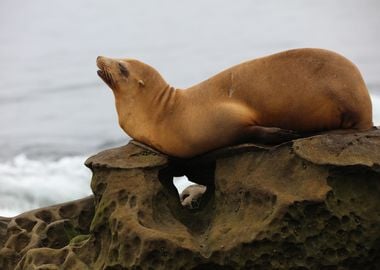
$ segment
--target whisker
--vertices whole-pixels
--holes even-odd
[[[114,80],[111,73],[109,73],[109,78],[110,84],[111,84],[114,89],[115,87]]]

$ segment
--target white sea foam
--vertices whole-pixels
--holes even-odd
[[[67,201],[81,198],[91,194],[90,185],[91,172],[83,165],[85,157],[81,156],[65,157],[55,160],[33,160],[24,155],[19,155],[8,161],[0,164],[0,216],[13,216],[29,210]]]
[[[180,176],[182,177],[173,177],[173,182],[178,191],[179,194],[181,194],[184,189],[189,186],[197,183],[194,183],[188,180],[189,179],[185,176]]]
[[[82,156],[64,157],[57,160],[37,160],[28,158],[26,155],[18,155],[11,160],[6,162],[0,163],[0,216],[10,217],[34,209],[85,197],[92,193],[90,187],[91,174],[90,170],[83,165],[86,158]],[[180,194],[187,186],[194,184],[185,177],[175,177],[174,182]]]
[[[373,95],[371,96],[373,108],[373,121],[376,126],[380,126],[380,95]]]

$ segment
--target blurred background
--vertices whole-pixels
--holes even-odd
[[[90,171],[82,165],[86,157],[104,149],[126,144],[129,139],[118,126],[112,93],[96,74],[95,60],[98,55],[137,58],[155,67],[171,85],[181,88],[189,87],[239,62],[293,48],[304,47],[318,47],[337,51],[353,61],[360,69],[372,96],[375,124],[380,126],[380,15],[380,2],[376,0],[315,0],[261,1],[243,0],[239,1],[205,0],[182,1],[170,0],[152,1],[50,0],[1,0],[0,5],[0,216],[12,216],[31,209],[83,197],[90,194]]]

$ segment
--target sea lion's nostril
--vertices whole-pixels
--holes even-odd
[[[103,67],[103,56],[98,56],[96,59],[96,64],[98,68],[102,69]]]

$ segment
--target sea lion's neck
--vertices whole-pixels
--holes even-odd
[[[180,104],[179,90],[165,83],[166,84],[161,84],[155,89],[148,89],[145,91],[150,91],[149,95],[137,96],[134,100],[126,97],[116,98],[116,105],[119,119],[119,123],[123,130],[131,137],[144,143],[156,146],[155,141],[160,134],[163,134],[161,130],[163,126],[167,126],[166,122],[172,122],[172,117],[176,115]],[[143,92],[146,89],[142,89]]]
[[[173,87],[167,84],[156,91],[155,90],[155,94],[150,103],[149,109],[147,110],[148,114],[148,120],[151,124],[157,130],[164,125],[168,123],[172,122],[173,117],[177,117],[181,107],[181,93],[182,91]]]
[[[178,90],[168,84],[166,84],[158,89],[155,94],[151,102],[151,105],[156,108],[156,111],[167,113],[167,111],[170,111],[177,105],[178,101]]]

